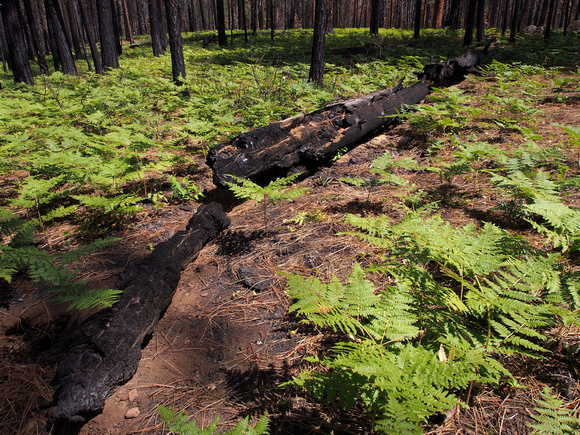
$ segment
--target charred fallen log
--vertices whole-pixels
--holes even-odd
[[[303,114],[243,133],[233,139],[210,150],[207,161],[213,172],[214,184],[225,187],[227,181],[233,181],[228,175],[250,179],[259,184],[264,184],[274,179],[299,171],[312,172],[332,161],[339,150],[349,150],[364,142],[392,123],[396,122],[395,115],[406,105],[419,104],[429,94],[429,85],[443,86],[457,83],[464,79],[467,74],[478,71],[476,68],[489,48],[489,44],[482,50],[470,50],[461,56],[443,63],[432,63],[424,67],[424,71],[418,74],[420,81],[409,87],[405,87],[400,83],[391,89],[384,90],[358,98],[330,105],[309,114]]]
[[[422,72],[416,74],[419,79],[427,82],[432,86],[436,86],[440,87],[453,85],[459,83],[465,79],[467,75],[471,74],[480,75],[481,71],[477,68],[487,53],[491,44],[496,40],[492,38],[483,49],[470,49],[461,56],[441,62],[432,62],[425,66]]]
[[[57,421],[81,421],[102,411],[105,400],[116,386],[129,380],[135,372],[141,357],[141,349],[144,341],[152,332],[158,321],[171,302],[183,269],[196,258],[202,247],[229,226],[230,221],[220,205],[214,204],[202,205],[190,220],[185,230],[180,231],[170,239],[157,245],[150,255],[128,268],[120,286],[124,291],[122,299],[110,308],[100,311],[83,322],[66,341],[59,344],[56,350],[64,354],[54,380]]]
[[[246,178],[258,183],[287,175],[292,171],[309,170],[328,164],[339,150],[353,148],[376,134],[381,129],[395,121],[388,115],[396,115],[403,105],[418,104],[429,92],[428,86],[421,81],[407,88],[399,83],[391,89],[384,90],[359,98],[331,105],[307,115],[300,115],[243,133],[229,142],[213,148],[208,155],[208,163],[214,172],[214,183],[219,186],[225,186],[225,182],[232,181],[228,175]]]

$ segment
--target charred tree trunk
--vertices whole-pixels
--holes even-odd
[[[466,19],[464,41],[463,46],[470,46],[473,42],[473,32],[475,27],[475,23],[477,7],[478,0],[469,0],[469,2]]]
[[[99,32],[100,37],[102,64],[105,69],[110,68],[119,68],[119,51],[120,47],[119,36],[117,30],[116,9],[113,0],[98,0],[97,4]]]
[[[4,27],[8,53],[7,54],[8,66],[12,71],[15,82],[35,84],[28,58],[28,50],[25,41],[23,27],[19,17],[17,0],[5,0],[1,7],[2,18]]]
[[[149,7],[150,29],[152,43],[153,53],[156,58],[163,55],[168,44],[166,30],[166,22],[163,13],[161,0],[149,0]]]
[[[317,86],[322,86],[324,69],[325,47],[325,39],[327,23],[327,0],[316,0],[315,9],[315,24],[313,38],[312,54],[309,75],[309,79]]]
[[[221,48],[227,46],[227,38],[225,20],[225,12],[223,0],[216,0],[216,24],[218,32],[218,43]]]
[[[45,7],[47,18],[48,29],[53,38],[54,46],[52,47],[53,57],[58,57],[58,64],[62,70],[63,73],[69,75],[76,75],[78,74],[75,62],[67,39],[65,33],[64,21],[62,15],[58,2],[55,0],[45,0]],[[55,70],[57,63],[55,59]]]
[[[228,227],[230,222],[219,204],[202,205],[189,221],[187,229],[179,232],[170,239],[157,245],[150,255],[130,267],[126,272],[124,281],[119,287],[125,290],[121,300],[110,308],[102,310],[84,321],[68,338],[53,349],[55,353],[64,354],[53,382],[57,404],[56,417],[62,423],[83,421],[87,417],[103,410],[105,400],[116,386],[129,380],[136,371],[141,355],[141,347],[144,341],[152,332],[158,321],[171,302],[183,269],[196,258],[203,246]]]
[[[166,0],[166,6],[167,20],[169,35],[169,40],[171,57],[173,82],[181,86],[183,83],[182,79],[186,77],[186,72],[183,51],[183,47],[181,33],[181,13],[179,4],[179,0]]]
[[[414,27],[414,38],[419,38],[420,36],[421,23],[422,15],[422,0],[415,0],[415,6]]]
[[[369,139],[390,124],[396,122],[394,117],[401,109],[403,105],[413,105],[423,100],[429,92],[429,84],[444,86],[460,82],[468,73],[478,73],[477,67],[490,44],[483,50],[470,50],[460,57],[441,63],[433,63],[426,66],[418,76],[420,81],[407,89],[399,83],[391,89],[384,90],[355,99],[331,105],[309,114],[303,114],[241,134],[229,142],[212,148],[208,156],[208,164],[214,172],[213,180],[216,185],[225,187],[227,182],[235,181],[229,176],[247,178],[259,184],[265,184],[274,179],[299,171],[313,172],[319,168],[330,163],[338,150],[345,149],[349,150]]]
[[[97,47],[97,39],[95,35],[94,27],[91,25],[91,21],[85,6],[83,2],[77,0],[82,23],[86,34],[89,45],[94,66],[97,74],[104,74],[104,69],[101,61],[100,54]]]

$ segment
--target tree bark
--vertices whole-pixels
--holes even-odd
[[[477,5],[477,16],[476,37],[477,41],[482,42],[485,40],[485,0],[478,0]]]
[[[156,58],[163,55],[168,45],[166,30],[167,29],[166,20],[163,13],[161,0],[149,0],[149,7],[150,29],[153,53]]]
[[[219,204],[201,205],[188,224],[186,230],[180,231],[170,239],[157,245],[151,254],[127,269],[119,286],[124,292],[121,300],[111,307],[100,311],[86,320],[64,341],[55,346],[52,352],[56,355],[64,355],[59,365],[53,383],[57,405],[56,418],[62,422],[81,421],[103,410],[105,400],[116,386],[126,382],[134,375],[141,357],[141,348],[147,337],[151,335],[156,325],[171,302],[183,270],[196,258],[204,245],[213,239],[231,223]]]
[[[183,47],[181,33],[181,14],[179,0],[165,0],[166,4],[167,21],[169,34],[169,41],[171,56],[173,81],[178,85],[182,85],[183,83],[182,79],[186,77],[186,72],[183,51]]]
[[[511,42],[515,42],[517,32],[520,18],[521,0],[515,0],[512,17],[510,33],[509,41]]]
[[[420,36],[421,23],[422,11],[422,0],[415,0],[415,7],[414,28],[414,38],[419,38]]]
[[[24,34],[18,11],[17,0],[4,0],[1,9],[8,53],[7,54],[8,66],[12,71],[13,77],[15,82],[34,84],[34,80],[28,59],[27,46],[24,39]]]
[[[378,35],[379,31],[380,23],[380,16],[385,12],[381,8],[382,4],[381,0],[371,0],[371,9],[370,26],[369,30],[371,34]]]
[[[58,63],[63,73],[69,75],[77,75],[78,73],[72,53],[65,34],[64,21],[57,0],[46,0],[44,1],[47,18],[48,30],[52,37],[53,45],[52,50],[54,59],[56,55],[55,64],[55,70]]]
[[[549,39],[551,36],[555,6],[556,1],[554,0],[550,0],[548,12],[548,14],[545,27],[544,36],[545,39]]]
[[[214,172],[214,183],[219,186],[226,186],[226,182],[233,181],[228,175],[247,178],[261,184],[290,173],[298,168],[302,170],[313,170],[329,163],[340,148],[352,149],[394,120],[384,116],[396,114],[403,104],[417,104],[428,94],[428,86],[420,82],[408,88],[398,86],[359,98],[331,105],[310,114],[297,116],[244,133],[235,138],[231,142],[212,148],[208,156],[208,163]]]
[[[81,0],[77,0],[83,26],[85,30],[87,37],[90,49],[94,67],[97,74],[104,74],[104,69],[101,61],[100,54],[97,47],[97,39],[94,33],[94,28],[91,24],[88,13],[84,4]]]
[[[470,50],[457,58],[441,63],[433,63],[426,66],[418,76],[421,81],[407,88],[399,84],[392,88],[351,100],[330,105],[312,113],[300,115],[243,133],[230,141],[213,148],[209,152],[207,162],[213,171],[213,181],[217,186],[226,187],[228,182],[234,181],[230,176],[246,178],[263,185],[274,179],[301,171],[314,172],[322,166],[330,164],[338,150],[349,150],[364,142],[392,123],[396,122],[395,115],[400,112],[403,105],[413,105],[423,100],[429,92],[429,85],[444,86],[460,82],[468,73],[478,73],[477,67],[489,47],[490,43],[482,50]]]
[[[225,13],[223,0],[216,0],[216,24],[218,32],[218,43],[220,47],[227,47],[227,38],[225,22]]]
[[[101,56],[102,64],[105,69],[110,68],[119,68],[119,51],[117,46],[119,43],[115,17],[116,11],[112,0],[97,0],[97,4],[99,31],[101,47]]]
[[[316,0],[315,7],[315,23],[313,37],[313,41],[311,62],[309,74],[309,80],[313,82],[318,87],[322,86],[324,70],[325,46],[325,39],[327,22],[327,0]]]
[[[465,28],[464,42],[463,45],[468,46],[473,43],[473,33],[475,26],[475,22],[477,6],[478,0],[469,0],[469,4],[467,12]]]

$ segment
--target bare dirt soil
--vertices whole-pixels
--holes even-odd
[[[192,157],[197,166],[193,179],[208,190],[206,200],[223,202],[232,221],[231,227],[203,250],[195,262],[185,270],[172,303],[144,349],[141,362],[134,377],[110,396],[102,413],[83,425],[80,434],[163,434],[168,432],[157,411],[159,405],[186,411],[204,427],[219,416],[223,431],[246,414],[256,418],[267,412],[272,433],[288,434],[371,433],[367,423],[357,418],[357,410],[349,412],[308,402],[296,393],[277,387],[307,365],[303,356],[323,351],[328,336],[288,315],[284,273],[311,275],[326,280],[335,275],[342,279],[348,275],[355,260],[364,264],[369,248],[354,239],[336,234],[347,229],[343,221],[346,212],[371,216],[385,213],[395,222],[404,216],[397,188],[383,185],[368,191],[336,181],[341,177],[370,177],[370,163],[385,152],[425,160],[426,139],[413,134],[405,122],[345,154],[331,166],[297,184],[309,188],[307,196],[269,210],[269,234],[265,234],[262,209],[251,202],[234,202],[228,193],[212,188],[211,173],[199,155]],[[2,289],[0,344],[0,432],[8,434],[48,433],[45,424],[50,413],[52,392],[49,384],[55,369],[54,363],[43,362],[42,355],[59,335],[74,327],[87,313],[76,314],[54,306],[24,280]],[[580,362],[558,353],[558,343],[580,343],[578,329],[555,330],[554,356],[543,360],[513,359],[506,364],[525,388],[494,390],[477,385],[465,398],[471,408],[452,410],[425,429],[428,434],[528,434],[527,420],[544,383],[554,387],[572,410],[580,407]],[[147,209],[139,221],[119,234],[123,240],[90,257],[80,268],[93,287],[105,288],[114,285],[115,277],[130,260],[146,255],[155,244],[169,237],[186,224],[197,205],[193,203]],[[457,226],[487,221],[531,237],[531,228],[515,227],[500,211],[492,209],[497,203],[485,173],[459,175],[448,184],[431,172],[413,172],[401,170],[399,174],[423,189],[430,201],[440,201],[442,218]],[[580,95],[577,91],[563,102],[545,99],[536,107],[543,111],[540,146],[553,146],[566,142],[565,133],[551,124],[580,125]],[[488,122],[483,129],[475,123],[469,127],[475,138],[501,144],[508,149],[522,143],[522,138]],[[458,86],[474,96],[485,95],[494,83],[470,78]],[[58,227],[45,235],[56,248],[59,238]],[[571,206],[580,206],[578,191],[568,198]],[[447,143],[441,155],[451,155],[453,144]],[[311,218],[293,220],[301,212],[311,212]],[[579,171],[577,158],[572,169]]]

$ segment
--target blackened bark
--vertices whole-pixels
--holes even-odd
[[[257,0],[251,0],[251,27],[253,36],[257,36],[258,18],[258,11]]]
[[[27,46],[24,39],[24,34],[18,11],[17,0],[3,0],[1,12],[5,33],[7,49],[7,57],[8,65],[12,72],[15,82],[35,84],[28,58]]]
[[[275,15],[274,0],[270,0],[269,3],[269,12],[270,30],[271,40],[274,40],[275,36],[275,29],[276,25],[275,20]]]
[[[243,29],[245,42],[246,44],[248,41],[248,33],[247,20],[246,13],[245,4],[244,0],[238,0],[238,12],[240,20],[241,28]]]
[[[505,0],[505,5],[503,17],[502,22],[502,26],[501,31],[502,37],[506,33],[508,25],[509,19],[509,14],[510,10],[511,2],[510,0]]]
[[[380,17],[384,14],[384,10],[381,9],[382,4],[381,0],[371,0],[371,9],[370,26],[369,30],[371,34],[378,35],[379,31],[380,23]]]
[[[223,0],[216,0],[216,24],[218,32],[218,43],[221,48],[227,46],[227,38],[225,22],[225,13],[224,4]]]
[[[421,23],[422,15],[422,0],[415,0],[415,7],[414,28],[414,38],[419,38],[420,36]]]
[[[27,12],[27,16],[32,36],[32,41],[34,45],[39,66],[42,74],[48,74],[49,72],[48,65],[46,61],[46,57],[48,53],[48,48],[44,36],[46,29],[42,20],[37,1],[24,0],[24,6]]]
[[[469,0],[468,8],[467,12],[465,28],[464,42],[463,45],[468,46],[473,43],[473,33],[475,26],[475,20],[476,16],[477,4],[478,0]]]
[[[207,28],[207,27],[202,0],[199,0],[200,19],[201,21],[201,30],[206,30]]]
[[[364,142],[397,120],[390,116],[399,113],[404,105],[418,104],[429,92],[429,85],[443,86],[458,83],[470,72],[478,73],[477,67],[489,47],[490,43],[482,50],[470,50],[461,56],[445,62],[427,65],[422,73],[418,74],[420,81],[407,89],[399,83],[394,88],[381,91],[355,99],[331,105],[314,112],[297,116],[246,132],[225,143],[211,149],[209,153],[207,162],[214,172],[213,179],[216,185],[224,187],[233,180],[230,175],[249,179],[264,186],[270,181],[298,171],[314,172],[322,166],[330,164],[337,151],[345,148],[349,150]]]
[[[94,32],[94,28],[91,24],[91,20],[89,18],[88,12],[82,0],[78,0],[78,6],[80,13],[81,17],[81,21],[85,31],[91,52],[91,56],[95,70],[96,74],[104,74],[104,69],[101,61],[100,54],[97,47],[97,39]]]
[[[550,0],[547,19],[546,22],[544,33],[544,38],[548,40],[551,36],[555,6],[556,1],[554,0]]]
[[[450,8],[449,10],[448,17],[445,22],[444,25],[448,27],[452,30],[457,30],[460,28],[461,18],[460,20],[461,4],[461,0],[451,0]]]
[[[64,22],[57,0],[44,0],[49,34],[51,34],[53,43],[52,51],[54,56],[58,57],[58,64],[62,70],[63,73],[69,75],[77,75],[78,73],[72,53],[65,34]],[[57,61],[55,61],[55,68],[56,70]]]
[[[477,41],[482,42],[485,40],[485,0],[478,0],[477,5],[477,24],[476,37]]]
[[[163,55],[168,44],[166,40],[166,20],[165,20],[160,0],[149,0],[149,6],[150,26],[151,38],[154,57],[158,57]]]
[[[171,56],[173,81],[178,85],[184,84],[183,83],[182,79],[186,77],[186,73],[185,66],[181,33],[181,14],[179,0],[165,0],[169,37],[169,41]]]
[[[424,83],[420,82],[408,88],[400,85],[359,98],[331,105],[310,114],[300,115],[241,134],[230,142],[212,148],[208,156],[208,163],[214,172],[214,183],[219,186],[226,186],[226,182],[233,181],[229,175],[250,179],[255,182],[264,185],[273,179],[287,175],[298,169],[312,172],[321,167],[330,163],[338,150],[345,148],[350,150],[367,140],[394,120],[385,116],[396,114],[404,104],[418,104],[428,93],[430,88]]]
[[[112,0],[97,0],[98,21],[101,47],[101,54],[102,64],[105,69],[110,68],[119,68],[118,49],[117,44],[119,44],[115,18],[116,10]]]
[[[521,9],[521,0],[515,0],[512,18],[511,25],[509,41],[511,42],[515,42],[520,19]]]
[[[170,239],[157,245],[152,253],[126,270],[122,281],[117,287],[124,290],[122,299],[111,307],[100,311],[86,320],[68,337],[52,349],[55,355],[64,355],[59,365],[53,383],[57,405],[56,418],[62,421],[84,421],[86,417],[102,411],[105,400],[116,386],[128,381],[136,371],[141,355],[141,348],[147,337],[151,335],[156,325],[171,302],[183,270],[196,258],[204,245],[213,239],[231,223],[219,204],[201,205],[188,224],[186,230],[180,231]]]
[[[135,41],[133,37],[133,32],[130,19],[129,12],[127,4],[127,0],[122,0],[123,22],[124,22],[125,34],[127,40],[131,45],[135,44]]]
[[[324,70],[325,46],[325,41],[327,22],[327,0],[316,0],[315,7],[315,20],[313,38],[312,54],[309,75],[309,80],[313,82],[316,86],[322,87]]]

